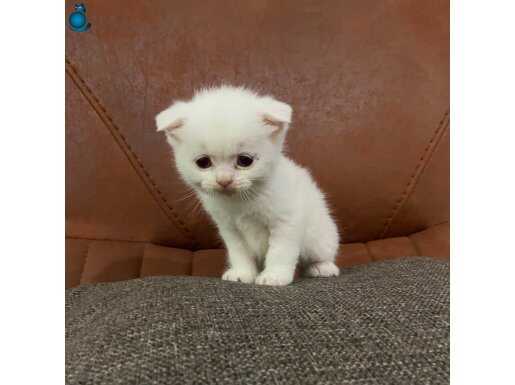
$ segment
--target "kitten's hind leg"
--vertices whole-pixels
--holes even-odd
[[[300,258],[303,268],[303,275],[309,277],[330,277],[339,275],[339,269],[334,262],[339,246],[339,238],[336,226],[330,219],[324,221],[320,221],[317,227],[313,226],[309,236],[305,240],[305,244]]]
[[[304,276],[309,277],[324,277],[339,276],[339,269],[333,262],[329,261],[323,261],[321,262],[315,262],[310,264],[306,266],[304,272]]]

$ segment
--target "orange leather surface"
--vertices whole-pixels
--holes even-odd
[[[225,249],[216,249],[192,251],[142,242],[128,242],[66,238],[66,245],[66,282],[67,288],[87,283],[105,282],[132,279],[140,277],[166,275],[220,276],[225,266]],[[411,235],[403,237],[390,238],[362,243],[342,244],[336,261],[338,265],[343,268],[375,261],[418,255],[431,256],[442,259],[447,259],[449,254],[449,224],[445,223]]]
[[[66,251],[67,287],[83,282],[105,281],[160,274],[218,275],[223,266],[223,247],[212,224],[193,199],[182,200],[187,191],[172,166],[172,156],[162,134],[155,133],[154,116],[174,99],[188,98],[197,87],[224,82],[247,85],[272,94],[293,106],[293,123],[287,138],[288,155],[310,169],[328,198],[344,241],[338,261],[342,266],[404,255],[449,256],[449,1],[416,2],[405,0],[390,2],[359,0],[315,2],[306,0],[266,1],[199,1],[156,0],[151,2],[90,0],[88,4],[88,17],[93,26],[85,33],[66,32]]]

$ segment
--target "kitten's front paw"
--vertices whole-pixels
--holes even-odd
[[[257,276],[257,272],[255,269],[235,268],[229,268],[222,276],[223,280],[247,283],[253,283]]]
[[[255,283],[259,285],[280,286],[284,286],[290,284],[293,280],[294,272],[283,270],[264,270],[256,279]]]

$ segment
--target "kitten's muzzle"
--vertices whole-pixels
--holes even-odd
[[[221,189],[226,189],[232,184],[233,180],[232,178],[217,178],[217,180],[216,181],[219,186],[223,188]]]

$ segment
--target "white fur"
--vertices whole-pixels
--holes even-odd
[[[297,165],[282,153],[283,142],[291,119],[291,107],[268,96],[260,96],[246,89],[226,86],[199,91],[189,102],[177,102],[156,117],[158,131],[165,130],[168,142],[174,150],[177,169],[186,183],[193,188],[205,208],[216,224],[227,248],[229,267],[221,278],[227,280],[268,285],[286,285],[292,282],[296,266],[299,261],[304,265],[306,275],[314,277],[336,276],[340,273],[334,262],[339,243],[337,227],[331,217],[323,195],[307,170]],[[253,164],[244,170],[236,166],[237,155],[243,153],[255,156]],[[200,169],[194,161],[204,155],[209,156],[213,165],[207,169]],[[224,179],[233,181],[225,191],[216,181]]]

